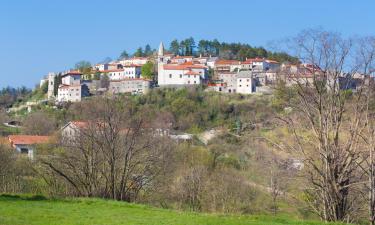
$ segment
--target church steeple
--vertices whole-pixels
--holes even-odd
[[[159,46],[158,55],[160,57],[164,56],[164,46],[162,41]]]

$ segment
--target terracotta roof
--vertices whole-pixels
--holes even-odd
[[[217,60],[215,64],[218,65],[235,65],[240,64],[240,61],[236,60]]]
[[[49,141],[50,137],[48,136],[42,136],[24,135],[12,135],[8,136],[8,138],[9,142],[14,146],[15,145],[26,145],[39,144],[46,143]]]
[[[275,64],[279,64],[279,62],[274,60],[266,60],[267,63]]]
[[[82,73],[78,71],[70,71],[64,74],[63,75],[63,76],[72,75],[82,75]]]
[[[198,69],[204,69],[207,67],[202,65],[196,64],[167,64],[162,67],[166,70],[181,70]]]

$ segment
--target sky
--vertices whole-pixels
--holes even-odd
[[[186,1],[166,0],[6,0],[0,0],[0,88],[7,86],[26,86],[31,88],[38,84],[41,78],[49,72],[58,72],[74,67],[75,63],[81,60],[87,60],[94,64],[108,57],[116,59],[123,50],[132,53],[140,46],[149,44],[156,49],[162,40],[167,47],[171,40],[192,37],[196,40],[217,38],[219,41],[248,43],[253,46],[267,46],[271,42],[294,36],[304,29],[321,27],[330,31],[340,32],[345,36],[364,36],[375,35],[375,0],[229,0],[192,0]]]

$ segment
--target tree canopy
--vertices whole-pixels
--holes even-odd
[[[147,63],[143,65],[141,69],[142,77],[143,77],[147,79],[153,79],[154,77],[154,64],[150,61],[147,62]]]
[[[199,40],[197,46],[194,38],[191,37],[186,39],[179,41],[175,38],[170,44],[169,51],[176,55],[188,55],[217,56],[225,59],[246,60],[246,58],[256,58],[254,57],[266,58],[274,60],[281,62],[287,62],[297,63],[298,59],[284,52],[275,52],[269,51],[263,47],[253,47],[249,44],[237,43],[232,43],[220,42],[216,39],[212,40]]]

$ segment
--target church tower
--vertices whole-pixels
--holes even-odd
[[[163,71],[164,61],[164,46],[162,41],[159,46],[158,55],[158,85],[163,84],[163,73],[164,69]]]

